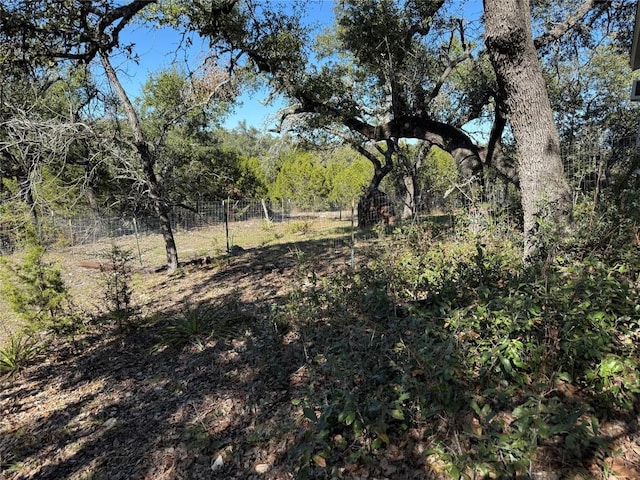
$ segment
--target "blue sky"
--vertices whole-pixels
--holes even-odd
[[[134,51],[139,57],[138,64],[124,59],[118,64],[117,59],[114,63],[121,73],[121,81],[132,97],[138,97],[141,86],[147,81],[150,75],[171,67],[174,62],[183,66],[186,59],[194,69],[206,53],[206,45],[204,41],[195,41],[193,46],[188,50],[180,49],[182,39],[179,33],[169,28],[153,30],[135,24],[131,28],[123,30],[122,43],[135,43]],[[268,105],[264,104],[268,93],[264,91],[246,92],[241,95],[237,107],[225,120],[223,124],[226,128],[233,129],[243,122],[262,131],[266,131],[276,125],[278,110],[284,106],[282,102],[275,101]],[[333,24],[335,0],[307,0],[308,17],[304,21],[310,25],[327,26]],[[454,0],[465,13],[466,18],[478,18],[482,11],[482,3],[478,0]],[[293,0],[280,0],[285,5],[289,2],[293,5]]]
[[[121,74],[121,80],[130,95],[134,98],[138,96],[142,85],[146,82],[150,75],[171,67],[174,62],[183,66],[186,59],[192,67],[197,66],[199,60],[204,59],[206,52],[206,43],[195,41],[193,46],[187,51],[180,49],[182,38],[177,32],[169,28],[151,30],[142,26],[136,25],[124,31],[121,37],[123,44],[135,43],[134,51],[138,56],[139,64],[123,59],[120,63],[114,62]],[[230,129],[237,127],[243,120],[247,125],[265,131],[274,126],[277,111],[285,105],[277,101],[270,105],[264,105],[267,95],[267,91],[243,92],[235,109],[225,120],[223,125]],[[334,0],[310,0],[307,9],[309,17],[306,21],[310,24],[329,25],[333,22]]]

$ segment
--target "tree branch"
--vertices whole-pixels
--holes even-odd
[[[465,61],[471,57],[471,52],[469,44],[465,44],[463,26],[461,21],[459,21],[459,25],[461,41],[465,51],[458,57],[453,59],[449,58],[449,63],[442,74],[440,76],[433,88],[430,94],[430,100],[433,100],[439,93],[446,80],[459,64]],[[452,33],[452,40],[453,38],[453,31]]]
[[[537,50],[560,38],[577,25],[593,8],[596,4],[596,0],[585,0],[585,2],[578,8],[574,14],[568,16],[564,22],[556,24],[551,30],[534,39],[534,44]],[[600,14],[606,11],[606,6],[600,9]]]
[[[138,115],[132,103],[122,85],[106,53],[101,51],[100,53],[100,59],[108,79],[111,85],[114,89],[123,106],[132,130],[134,138],[134,143],[138,147],[146,143]]]

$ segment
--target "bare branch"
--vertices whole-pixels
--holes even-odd
[[[106,53],[100,51],[100,59],[109,82],[116,92],[120,101],[123,106],[132,130],[134,137],[134,141],[136,145],[141,145],[146,143],[138,115],[129,97],[121,83]]]
[[[449,58],[449,63],[435,84],[429,96],[430,100],[433,100],[439,93],[446,80],[459,64],[471,58],[471,52],[470,45],[465,43],[464,36],[464,28],[461,20],[459,20],[459,28],[461,41],[464,48],[464,52],[456,58]],[[452,41],[454,36],[452,32]]]

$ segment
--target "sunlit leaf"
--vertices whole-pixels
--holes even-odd
[[[314,455],[313,458],[314,463],[320,467],[322,468],[326,468],[326,459],[320,455]]]
[[[394,409],[391,411],[391,415],[394,419],[399,420],[405,420],[405,417],[403,411],[400,409]]]

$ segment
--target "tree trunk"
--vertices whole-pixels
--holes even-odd
[[[417,182],[415,176],[411,173],[406,173],[403,177],[403,181],[405,188],[405,198],[403,207],[402,220],[406,219],[411,218],[416,215],[416,184]]]
[[[20,169],[20,173],[16,175],[16,179],[18,188],[19,198],[28,206],[32,223],[35,230],[35,233],[39,241],[43,241],[40,237],[41,232],[38,212],[33,194],[33,189],[34,187],[28,171],[27,173],[22,169]]]
[[[486,27],[485,36],[486,45],[495,71],[515,140],[519,162],[519,177],[524,215],[524,259],[529,263],[545,253],[545,239],[540,227],[544,224],[560,226],[568,224],[572,207],[571,192],[565,177],[560,153],[559,136],[554,120],[542,71],[533,41],[530,20],[530,0],[484,0],[484,7]]]
[[[387,147],[384,153],[385,160],[384,164],[372,153],[368,151],[360,145],[354,145],[358,151],[371,161],[374,168],[374,174],[365,192],[358,201],[358,227],[365,228],[381,223],[390,224],[395,223],[395,210],[393,205],[386,194],[379,190],[380,185],[385,176],[392,171],[394,164],[393,157],[397,151],[397,145],[393,139],[384,139]]]
[[[119,80],[116,73],[111,64],[108,57],[104,52],[100,52],[100,58],[108,79],[123,105],[133,133],[133,143],[140,156],[144,177],[148,188],[148,194],[159,222],[161,231],[165,244],[168,271],[173,273],[178,267],[178,255],[170,221],[169,209],[164,199],[162,186],[157,177],[154,170],[155,160],[154,155],[143,133],[137,113]]]
[[[178,267],[178,255],[176,246],[170,221],[170,211],[163,197],[161,186],[153,169],[153,155],[149,150],[147,143],[145,142],[136,145],[141,158],[144,176],[148,184],[148,194],[151,200],[156,215],[158,219],[165,246],[168,272],[174,272]]]

